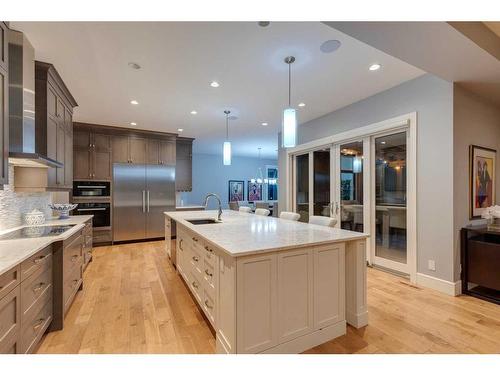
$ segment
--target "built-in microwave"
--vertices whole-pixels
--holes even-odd
[[[110,197],[111,193],[111,183],[108,181],[73,181],[73,197]]]

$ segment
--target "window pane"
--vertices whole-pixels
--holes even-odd
[[[406,195],[407,191],[406,180],[406,162],[407,158],[406,137],[406,132],[375,138],[375,165],[376,219],[376,247],[375,252],[376,256],[403,263],[407,263],[407,250]]]
[[[314,154],[314,215],[325,216],[330,216],[331,211],[330,208],[330,151],[329,150],[324,150],[314,151],[313,156]]]
[[[300,215],[300,221],[308,222],[309,216],[309,155],[307,154],[296,156],[297,175],[296,180],[296,203],[297,211]]]
[[[364,228],[363,215],[364,206],[363,197],[363,141],[359,141],[346,144],[340,146],[340,165],[341,169],[340,174],[340,195],[341,201],[340,205],[341,209],[340,214],[341,228],[349,230],[363,232]]]

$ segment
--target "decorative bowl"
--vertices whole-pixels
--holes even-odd
[[[53,210],[59,213],[59,219],[65,219],[69,218],[69,211],[70,211],[76,208],[78,204],[50,204],[49,207]]]
[[[25,224],[31,226],[40,225],[44,223],[45,221],[45,217],[44,213],[36,209],[34,209],[30,212],[25,214],[24,219],[25,217]]]

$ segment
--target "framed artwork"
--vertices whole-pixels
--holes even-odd
[[[250,202],[257,201],[261,201],[262,199],[262,184],[261,184],[254,182],[248,181],[248,199],[246,199]]]
[[[470,219],[480,218],[484,209],[495,204],[495,200],[496,178],[495,173],[496,169],[496,150],[486,148],[478,146],[471,145],[469,150],[470,156],[469,164],[470,172],[470,179],[469,183],[470,187]]]
[[[228,192],[229,190],[229,202],[233,202],[242,201],[244,200],[244,181],[234,180],[230,180],[228,183],[229,187]]]

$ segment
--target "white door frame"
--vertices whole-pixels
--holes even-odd
[[[332,156],[334,144],[343,143],[352,140],[363,140],[364,149],[370,150],[369,155],[364,154],[363,167],[371,165],[373,148],[367,145],[367,137],[372,137],[389,132],[396,132],[400,130],[408,130],[407,157],[408,170],[407,177],[407,261],[410,279],[412,283],[416,283],[417,265],[417,188],[416,184],[417,180],[417,112],[412,112],[376,123],[364,126],[302,144],[286,150],[285,170],[284,181],[286,187],[285,210],[295,210],[295,192],[294,179],[292,171],[296,155],[302,154],[330,147]],[[364,216],[365,222],[371,225],[364,228],[370,228],[369,233],[373,231],[374,221],[370,220],[374,214],[367,214],[365,209]],[[364,191],[364,199],[373,207],[375,202],[371,202],[372,192],[369,188]],[[372,186],[373,175],[363,177],[365,186]],[[374,250],[374,246],[366,246],[372,249],[368,257],[369,262],[373,261],[372,254]],[[336,166],[331,165],[331,172],[336,172]],[[336,178],[336,173],[331,173],[332,178]],[[370,235],[370,241],[374,241],[374,237]],[[310,203],[312,194],[310,191]],[[371,170],[371,167],[364,170]],[[336,185],[332,182],[331,186]]]

